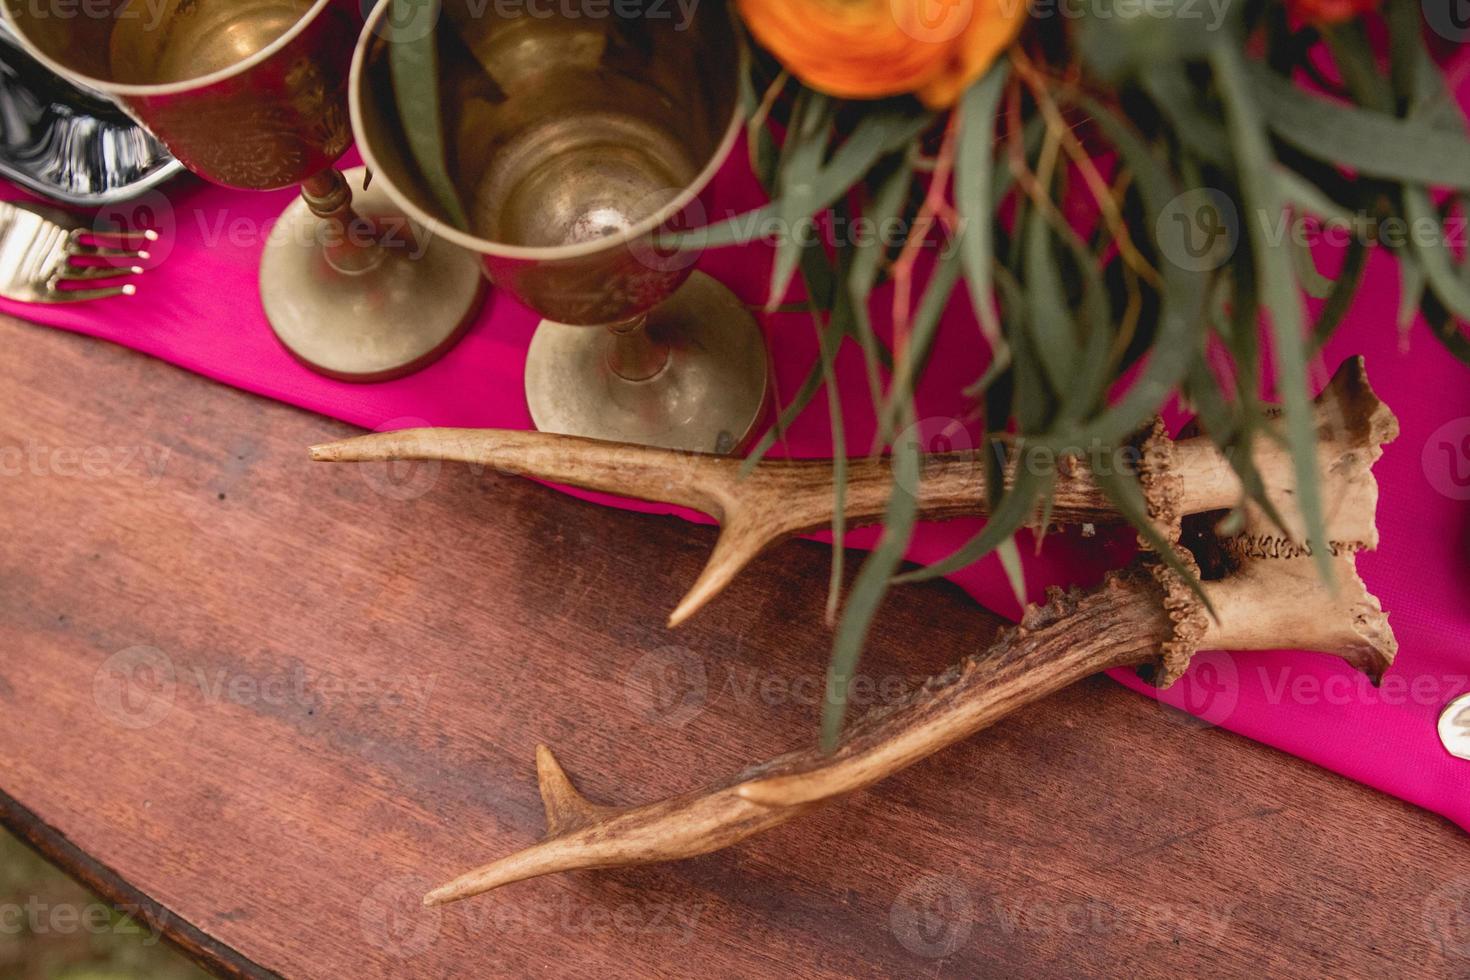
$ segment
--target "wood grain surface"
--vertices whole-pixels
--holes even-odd
[[[1433,976],[1470,977],[1470,850],[1449,823],[1280,753],[1195,722],[1096,677],[870,790],[732,850],[670,866],[550,877],[437,911],[417,908],[427,886],[531,842],[543,831],[533,749],[545,740],[593,800],[626,804],[671,795],[813,738],[828,645],[819,596],[828,568],[822,547],[791,542],[765,557],[688,627],[670,634],[662,620],[703,564],[714,530],[597,508],[524,481],[456,466],[366,469],[309,464],[305,446],[350,433],[347,426],[251,397],[100,342],[0,320],[0,814],[8,826],[120,905],[147,914],[190,954],[221,974],[305,977],[594,976]],[[955,589],[942,585],[902,590],[881,615],[857,697],[875,704],[986,640],[998,624]]]

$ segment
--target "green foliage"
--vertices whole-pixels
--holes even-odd
[[[1081,62],[1080,73],[1025,57],[999,63],[972,86],[947,121],[908,110],[927,130],[908,144],[865,133],[861,153],[849,145],[859,132],[842,120],[881,118],[885,133],[903,133],[893,101],[867,111],[824,99],[821,127],[805,123],[813,95],[789,81],[790,125],[766,127],[783,149],[768,186],[775,200],[763,213],[799,221],[823,210],[809,203],[852,199],[870,217],[907,216],[911,229],[932,233],[911,204],[947,172],[933,154],[943,124],[955,127],[951,199],[958,243],[929,268],[904,325],[906,341],[874,390],[898,477],[882,539],[842,604],[831,666],[822,742],[835,745],[866,634],[889,586],[947,575],[996,552],[1019,595],[1025,593],[1012,535],[1048,513],[1055,472],[1045,460],[1115,454],[1175,394],[1192,406],[1254,500],[1277,521],[1249,451],[1269,411],[1259,385],[1269,352],[1310,541],[1318,558],[1327,557],[1307,365],[1350,308],[1372,244],[1389,218],[1442,231],[1470,180],[1470,139],[1421,41],[1416,4],[1390,3],[1391,50],[1374,54],[1357,24],[1341,28],[1325,40],[1346,88],[1322,85],[1308,55],[1321,38],[1289,23],[1275,3],[1227,3],[1213,26],[1185,17],[1196,5],[1129,18],[1085,18],[1063,45],[1031,45]],[[962,280],[970,292],[991,365],[971,391],[990,452],[1003,432],[1025,460],[1006,487],[992,459],[993,516],[982,531],[948,559],[924,569],[897,573],[915,518],[914,456],[923,452],[905,429],[941,311]],[[867,314],[873,292],[886,278],[909,275],[892,250],[837,242],[823,252],[845,308],[828,308],[822,359],[780,422],[784,428],[831,376],[832,340],[861,344],[871,368],[882,345]],[[1470,319],[1470,267],[1442,232],[1385,243],[1404,262],[1407,320],[1418,306],[1448,349],[1470,362],[1470,346],[1456,321]],[[1165,560],[1193,580],[1149,523],[1135,475],[1102,466],[1099,484]],[[1336,276],[1325,276],[1291,223],[1311,218],[1353,232]],[[1197,261],[1201,231],[1230,235],[1219,261]],[[1094,227],[1071,220],[1079,200],[1093,204]],[[793,183],[807,189],[798,207],[781,190]],[[1095,175],[1069,153],[1084,144]],[[1323,300],[1315,319],[1307,318],[1306,296]],[[780,253],[772,300],[784,294]],[[1451,194],[1438,208],[1432,191]]]
[[[952,112],[935,115],[908,98],[854,103],[815,92],[749,54],[742,86],[752,165],[772,203],[663,243],[693,249],[739,244],[828,215],[908,228],[908,241],[809,241],[787,233],[776,247],[767,302],[781,310],[798,275],[821,355],[747,463],[754,466],[823,389],[839,454],[847,445],[846,412],[834,382],[837,357],[847,343],[861,351],[882,449],[891,449],[896,480],[881,540],[842,599],[844,526],[839,520],[828,613],[838,614],[822,742],[835,745],[868,630],[890,586],[945,575],[996,552],[1019,598],[1026,592],[1013,535],[1027,525],[1047,523],[1058,458],[1116,455],[1172,396],[1190,405],[1253,499],[1274,517],[1250,451],[1268,414],[1260,382],[1271,363],[1310,540],[1327,573],[1323,509],[1318,490],[1308,364],[1351,307],[1372,244],[1388,247],[1404,269],[1403,324],[1419,311],[1450,352],[1470,362],[1470,344],[1458,323],[1470,319],[1470,263],[1444,232],[1447,220],[1465,218],[1462,194],[1470,192],[1470,146],[1464,121],[1424,45],[1420,7],[1412,0],[1386,0],[1387,49],[1375,52],[1361,21],[1322,31],[1293,23],[1280,0],[1107,5],[1085,17],[1039,20],[1017,48],[976,81]],[[944,311],[963,282],[980,323],[972,397],[992,493],[992,520],[950,558],[924,570],[899,573],[918,513],[917,487],[925,447],[917,442],[914,404]],[[456,212],[432,81],[433,37],[394,46],[394,78],[415,156],[447,211]],[[1187,574],[1148,522],[1135,474],[1108,470],[1100,481],[1118,507],[1182,574]],[[1345,229],[1352,239],[1334,276],[1325,275],[1294,232],[1307,217]],[[893,348],[874,326],[873,293],[889,282],[898,296]],[[1007,484],[998,461],[1008,451],[1024,459]],[[841,514],[847,468],[839,461],[833,491]],[[938,260],[915,262],[920,245],[937,245]],[[1411,229],[1401,239],[1385,234],[1393,222]],[[1322,300],[1315,318],[1308,317],[1307,295]],[[437,0],[392,0],[432,9]]]
[[[389,0],[395,6],[387,22],[390,26],[388,56],[397,109],[409,144],[408,148],[424,179],[452,224],[461,229],[468,228],[468,220],[450,173],[439,91],[439,33],[437,26],[441,15],[440,0]]]

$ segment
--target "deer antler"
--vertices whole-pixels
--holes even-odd
[[[723,529],[704,571],[670,617],[670,626],[682,625],[727,586],[758,554],[787,537],[831,527],[835,511],[831,460],[764,461],[742,476],[742,462],[728,457],[684,453],[542,433],[486,429],[416,429],[370,435],[311,448],[313,460],[332,462],[435,460],[465,462],[550,482],[690,508],[715,517]],[[1172,442],[1157,428],[1145,446],[1144,480],[1149,481],[1148,459],[1167,456],[1175,488],[1171,505],[1181,516],[1232,507],[1243,497],[1239,481],[1208,438],[1199,437]],[[919,490],[920,515],[927,521],[988,514],[985,463],[975,452],[928,456]],[[1070,462],[1058,474],[1051,517],[1056,524],[1115,524],[1123,520],[1093,479],[1085,461]],[[883,519],[894,479],[886,458],[850,461],[845,508],[848,523],[855,527]],[[1333,384],[1316,402],[1319,424],[1333,420],[1336,389],[1353,377],[1362,378],[1361,358],[1343,363]],[[1013,450],[1005,467],[1009,477],[1018,461]]]
[[[1029,609],[1020,625],[1002,633],[989,649],[932,678],[898,705],[875,711],[849,729],[837,751],[828,756],[811,747],[781,756],[711,788],[639,807],[615,808],[592,805],[578,794],[547,748],[538,747],[538,767],[549,832],[541,843],[463,876],[424,897],[430,906],[462,899],[520,880],[568,870],[628,866],[682,859],[718,850],[800,816],[829,799],[863,788],[986,727],[1015,710],[1098,671],[1121,666],[1152,665],[1159,683],[1173,683],[1198,649],[1251,650],[1292,646],[1338,655],[1376,679],[1391,665],[1397,647],[1386,617],[1357,574],[1355,553],[1376,546],[1376,485],[1370,469],[1398,431],[1392,415],[1373,395],[1359,365],[1335,378],[1325,400],[1333,412],[1320,430],[1325,500],[1333,501],[1327,520],[1338,586],[1333,590],[1317,574],[1307,548],[1251,510],[1240,533],[1218,539],[1191,521],[1191,541],[1207,568],[1220,574],[1202,586],[1219,619],[1211,620],[1197,596],[1154,559],[1144,558],[1088,594],[1052,592],[1046,605]],[[1258,464],[1289,529],[1302,526],[1296,513],[1289,458],[1274,444],[1261,446]],[[1178,485],[1165,480],[1150,486],[1151,511],[1178,538]]]

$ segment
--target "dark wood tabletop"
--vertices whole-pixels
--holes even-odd
[[[123,909],[138,911],[200,962],[223,975],[313,977],[764,975],[838,976],[1285,975],[1470,977],[1470,850],[1449,822],[1250,741],[1193,721],[1096,677],[889,781],[728,851],[669,866],[548,877],[435,911],[417,907],[427,886],[535,841],[544,826],[534,775],[534,747],[545,740],[594,801],[639,803],[689,789],[813,738],[829,641],[820,603],[828,562],[822,546],[791,542],[764,559],[706,612],[676,634],[661,625],[714,541],[711,529],[595,507],[526,481],[449,466],[394,471],[309,464],[305,446],[349,434],[348,426],[240,393],[106,343],[0,320],[0,815],[9,828]],[[951,586],[903,589],[884,609],[863,668],[879,701],[902,680],[936,671],[988,639],[998,622]]]

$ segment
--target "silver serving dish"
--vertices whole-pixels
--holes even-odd
[[[182,167],[165,148],[104,95],[84,90],[57,76],[25,52],[0,20],[0,175],[50,200],[79,207],[97,208],[134,198],[181,173]]]

